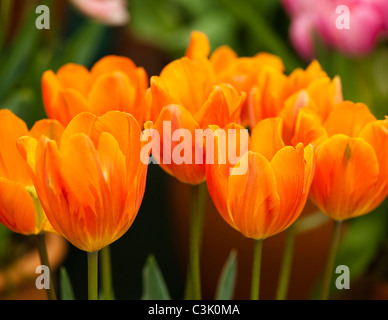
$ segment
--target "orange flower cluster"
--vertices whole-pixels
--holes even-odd
[[[90,70],[76,64],[67,64],[56,72],[46,71],[42,78],[43,101],[49,120],[40,121],[29,131],[23,122],[7,111],[0,111],[0,221],[11,229],[24,234],[35,233],[52,228],[82,250],[96,251],[118,239],[131,225],[140,207],[146,183],[147,163],[140,156],[147,141],[143,141],[142,126],[158,133],[160,138],[152,142],[151,154],[165,171],[185,183],[196,185],[206,180],[210,194],[218,210],[227,223],[247,237],[263,239],[283,231],[298,218],[308,197],[325,213],[336,220],[344,220],[370,212],[384,200],[388,192],[388,119],[377,121],[365,105],[342,100],[340,78],[331,79],[315,60],[304,70],[299,68],[286,76],[282,59],[271,54],[261,53],[253,57],[240,57],[229,47],[223,46],[211,53],[207,36],[194,31],[185,56],[170,63],[156,76],[149,78],[144,70],[125,57],[108,56],[97,62]],[[237,163],[222,157],[219,150],[231,149],[244,150]],[[189,152],[181,163],[164,161],[166,154],[177,151]],[[216,161],[207,163],[205,142],[214,139]],[[170,131],[186,132],[177,139],[163,131],[165,122],[170,122]],[[195,131],[208,129],[213,133],[197,141]],[[247,127],[251,133],[246,142],[237,139]],[[34,197],[39,199],[45,213],[34,210]],[[222,140],[219,128],[232,133]],[[237,174],[236,170],[245,163],[246,170]],[[182,148],[182,139],[189,142],[189,148]],[[199,148],[202,156],[200,162],[195,155]]]

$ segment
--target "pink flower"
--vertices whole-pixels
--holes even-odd
[[[387,0],[370,0],[370,5],[374,7],[383,17],[384,30],[387,31],[388,31],[388,5]]]
[[[307,60],[314,58],[314,36],[316,35],[328,45],[333,48],[350,55],[358,56],[367,54],[371,51],[381,35],[388,30],[388,0],[383,0],[283,0],[283,3],[292,20],[290,28],[290,37],[294,46],[301,56]],[[349,17],[348,22],[342,19]]]
[[[84,14],[104,24],[114,26],[118,26],[127,24],[129,20],[129,13],[126,7],[126,0],[71,0],[75,7]]]

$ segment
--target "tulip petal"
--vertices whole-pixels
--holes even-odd
[[[132,152],[136,152],[139,150],[140,144],[141,129],[138,122],[133,116],[127,113],[116,111],[110,111],[96,119],[95,123],[93,127],[93,133],[90,134],[91,138],[96,142],[96,137],[99,137],[103,132],[107,132],[113,135],[116,141],[118,141],[120,148],[124,155],[128,155]]]
[[[135,73],[137,68],[134,62],[130,58],[123,56],[109,55],[102,58],[95,63],[91,69],[90,73],[92,78],[93,78],[93,82],[97,80],[101,75],[110,74],[114,73],[118,71],[122,72],[132,79],[133,74]]]
[[[268,118],[261,121],[253,128],[251,136],[252,151],[262,154],[268,161],[271,161],[275,154],[281,149],[285,146],[282,137],[282,130],[283,120],[280,118]]]
[[[64,130],[62,134],[61,143],[63,143],[75,134],[79,133],[83,133],[88,136],[91,136],[93,130],[97,119],[97,116],[89,112],[82,112],[74,117],[69,123]]]
[[[38,141],[42,136],[45,136],[52,140],[56,141],[59,146],[60,142],[64,129],[63,125],[58,121],[53,119],[44,119],[36,122],[29,132],[29,135],[34,138]]]
[[[315,81],[319,79],[328,78],[327,74],[322,68],[321,64],[316,60],[312,60],[308,67],[304,70],[301,68],[297,68],[292,72],[288,78],[288,85],[287,83],[289,93],[287,94],[291,95],[301,90],[306,88]]]
[[[369,123],[376,120],[376,119],[365,104],[359,103],[355,103],[348,101],[344,101],[336,106],[334,110],[330,114],[324,124],[329,136],[336,134],[344,134],[351,137],[355,137],[358,136],[363,127]]]
[[[212,152],[211,161],[206,160],[206,177],[209,193],[218,211],[225,220],[233,227],[232,219],[229,215],[227,205],[227,200],[228,180],[230,173],[234,166],[243,165],[241,161],[239,164],[239,161],[244,154],[248,152],[250,143],[249,136],[247,133],[248,141],[241,139],[241,130],[246,130],[245,127],[232,123],[221,129],[216,126],[212,127],[213,135],[206,138],[206,157]],[[241,151],[239,157],[235,158],[238,160],[234,162],[229,155],[229,148],[235,151]],[[212,139],[214,150],[208,149],[210,139]],[[236,130],[234,131],[229,131],[229,129]],[[218,154],[222,151],[221,155]]]
[[[311,104],[312,110],[324,121],[325,121],[336,105],[343,101],[341,79],[337,76],[330,80],[327,76],[316,80],[309,84],[306,90],[311,98],[314,102],[314,104]]]
[[[18,183],[8,180],[4,177],[0,177],[0,222],[12,231],[26,235],[34,234],[35,230],[35,214],[34,205],[31,197],[24,186]]]
[[[229,175],[223,174],[227,171],[229,171],[229,166],[226,164],[222,164],[215,163],[211,164],[206,164],[206,180],[209,193],[215,206],[217,210],[227,223],[231,226],[235,228],[232,217],[229,214],[227,206],[227,191],[228,179]]]
[[[244,236],[255,239],[264,239],[269,236],[268,230],[272,223],[278,219],[280,207],[280,200],[277,192],[276,183],[276,179],[269,162],[262,155],[253,152],[249,152],[242,157],[240,161],[245,161],[243,157],[248,157],[248,169],[245,175],[234,175],[233,170],[228,180],[228,195],[227,200],[228,210],[232,221],[236,229],[240,231]]]
[[[43,143],[38,143],[36,139],[30,136],[25,136],[18,139],[17,144],[18,151],[25,161],[34,186],[29,185],[24,187],[28,190],[34,206],[35,226],[35,233],[37,234],[43,231],[52,232],[56,232],[46,217],[46,210],[48,210],[46,193],[44,187],[43,188],[42,176],[36,174],[36,155],[42,154],[42,149]],[[47,137],[42,136],[42,141],[47,141]]]
[[[138,123],[132,115],[126,113],[115,111],[111,111],[96,119],[93,129],[93,131],[90,136],[96,146],[98,145],[98,140],[103,132],[107,132],[111,134],[118,143],[121,151],[126,159],[126,166],[128,170],[128,177],[129,181],[134,181],[140,160],[140,153],[142,145],[140,139],[142,132]]]
[[[275,154],[271,162],[271,166],[275,175],[276,179],[277,192],[280,198],[280,213],[279,218],[269,230],[270,233],[285,229],[295,221],[299,216],[303,208],[308,196],[311,180],[312,173],[313,155],[312,148],[308,146],[307,155],[307,162],[305,159],[304,149],[303,144],[299,144],[294,148],[289,146],[285,147]]]
[[[368,144],[372,146],[376,154],[379,165],[379,178],[376,184],[376,188],[375,199],[371,205],[370,210],[372,210],[378,206],[384,200],[388,193],[388,127],[388,118],[384,120],[380,120],[371,122],[364,127],[359,136],[364,139]]]
[[[194,114],[200,109],[212,90],[215,83],[215,74],[209,62],[204,60],[192,60],[186,57],[170,62],[160,73],[160,78],[163,82],[163,85],[167,92],[173,97],[174,101],[170,101],[169,103],[179,104]],[[153,96],[154,100],[158,101],[158,96]],[[159,111],[164,105],[159,107]],[[164,98],[163,101],[165,103]]]
[[[154,122],[156,121],[163,107],[164,107],[170,104],[179,104],[178,98],[174,97],[169,93],[168,89],[161,78],[158,76],[153,76],[150,80],[150,89],[147,91],[146,96],[147,105],[149,110],[149,119]]]
[[[261,120],[266,118],[278,116],[283,106],[284,101],[286,98],[285,93],[287,77],[280,71],[274,68],[267,68],[259,74],[255,81],[254,85],[248,94],[247,105],[250,121],[250,125],[252,128]]]
[[[96,151],[91,140],[84,134],[80,133],[72,136],[67,140],[62,142],[60,154],[54,141],[48,140],[45,144],[42,157],[37,157],[37,174],[43,182],[49,208],[46,212],[48,219],[56,230],[63,235],[74,245],[84,251],[91,251],[100,250],[104,245],[105,233],[102,229],[101,222],[105,220],[108,203],[107,188]]]
[[[316,149],[316,164],[314,177],[311,189],[311,198],[316,205],[324,212],[334,219],[341,220],[350,218],[365,214],[374,198],[375,188],[379,175],[379,169],[378,160],[372,147],[362,139],[358,138],[351,138],[344,135],[334,135],[319,145]]]
[[[71,89],[80,93],[82,96],[87,97],[90,87],[91,81],[90,77],[89,72],[84,66],[72,63],[68,63],[59,68],[56,74],[57,79],[60,84],[62,89]]]
[[[195,129],[201,129],[193,117],[190,112],[181,106],[177,105],[169,105],[162,109],[157,121],[155,123],[154,128],[159,134],[160,139],[154,140],[155,144],[153,147],[153,156],[155,159],[166,172],[174,176],[182,182],[192,184],[198,184],[205,179],[204,154],[204,146],[203,141],[196,141]],[[202,159],[197,159],[198,155]]]
[[[301,90],[287,98],[284,104],[284,108],[279,112],[279,116],[282,117],[284,122],[283,127],[283,133],[284,141],[289,145],[294,133],[298,114],[302,109],[315,109],[310,106],[316,103],[314,102],[305,90]]]
[[[134,208],[131,208],[127,211],[125,207],[127,195],[133,199],[135,199],[136,195],[130,194],[136,191],[129,187],[127,178],[126,161],[125,157],[121,151],[118,143],[110,133],[104,132],[100,136],[98,144],[98,153],[104,178],[108,187],[110,196],[108,201],[108,205],[107,209],[108,213],[103,226],[107,235],[113,236],[111,238],[104,241],[108,242],[112,242],[121,236],[124,232],[128,230],[134,219],[134,216],[129,217],[123,216],[129,213],[135,212]],[[130,204],[135,207],[134,201]]]
[[[16,145],[19,152],[19,153],[26,163],[27,165],[27,169],[29,172],[31,177],[34,178],[35,174],[35,160],[36,150],[38,142],[35,138],[28,136],[23,136],[17,140]]]
[[[78,92],[71,89],[64,89],[58,91],[56,95],[52,99],[49,110],[50,110],[48,114],[49,118],[56,119],[60,122],[65,126],[67,125],[74,116],[82,112],[88,111],[90,110],[89,105],[86,99]]]
[[[104,175],[101,166],[95,147],[89,137],[84,134],[80,133],[72,136],[61,144],[61,153],[63,168],[59,171],[64,177],[70,190],[78,190],[74,195],[81,205],[94,204],[96,196],[103,201],[105,200],[103,191],[105,184],[104,180],[102,179]],[[52,152],[52,148],[48,148],[48,151]]]
[[[186,51],[185,56],[191,59],[202,59],[207,58],[210,52],[210,46],[209,41],[207,37],[204,33],[198,31],[194,31],[191,33],[190,42]]]
[[[327,139],[328,137],[327,133],[322,124],[319,117],[312,111],[307,108],[302,108],[299,112],[296,120],[294,134],[291,142],[295,147],[298,143],[302,143],[305,145],[312,143],[313,145],[317,145],[323,140]]]
[[[28,129],[25,123],[8,109],[1,109],[0,114],[0,175],[7,178],[12,181],[20,183],[24,185],[31,185],[31,180],[26,169],[26,166],[16,147],[16,143],[17,139],[28,134]]]
[[[229,46],[223,45],[214,50],[210,57],[210,60],[217,74],[218,76],[219,74],[219,80],[224,79],[222,75],[226,70],[227,73],[227,68],[232,62],[233,61],[239,57],[237,55]]]
[[[90,92],[89,98],[89,102],[93,109],[93,113],[97,115],[102,115],[110,110],[124,111],[130,113],[136,112],[135,105],[136,90],[135,85],[131,84],[131,79],[122,72],[116,71],[115,73],[102,75],[96,80]]]
[[[245,94],[238,91],[231,86],[226,84],[221,84],[216,86],[215,86],[208,99],[199,111],[195,114],[195,118],[202,128],[206,128],[210,125],[216,125],[223,127],[232,122],[236,123],[240,121],[240,116],[241,108],[245,98]]]
[[[52,104],[52,101],[54,98],[62,88],[62,87],[54,72],[52,70],[48,70],[43,73],[41,81],[42,91],[42,97],[45,110],[49,118],[55,118],[54,115],[59,112],[54,107]]]

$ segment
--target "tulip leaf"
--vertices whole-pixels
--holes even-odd
[[[145,264],[142,275],[143,275],[143,293],[141,299],[144,300],[171,300],[171,298],[161,272],[154,256],[153,255],[149,255]]]
[[[66,267],[61,267],[59,271],[60,291],[60,296],[61,300],[75,300],[75,298],[70,278],[65,268]]]
[[[237,263],[237,254],[236,250],[232,250],[228,257],[224,266],[221,272],[217,287],[215,299],[218,300],[231,300],[233,297],[235,286],[236,281]]]

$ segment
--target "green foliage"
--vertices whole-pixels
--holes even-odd
[[[217,287],[215,299],[218,300],[232,300],[234,292],[236,282],[237,266],[237,250],[232,250],[221,272]]]
[[[349,267],[351,280],[355,280],[365,272],[375,258],[383,242],[386,238],[386,231],[388,227],[387,205],[387,201],[374,212],[367,215],[353,219],[348,221],[345,234],[341,242],[335,265],[345,265]]]
[[[161,48],[175,57],[180,56],[185,52],[191,30],[198,30],[206,33],[213,49],[221,45],[230,45],[239,55],[253,55],[260,51],[267,51],[281,56],[285,61],[287,68],[291,69],[302,64],[288,43],[283,37],[287,35],[278,31],[287,32],[287,19],[278,19],[279,13],[284,15],[279,1],[260,1],[202,0],[191,1],[179,0],[156,1],[150,0],[130,0],[131,21],[130,29],[136,37],[140,37]],[[272,26],[276,24],[276,32]]]
[[[9,229],[4,226],[5,225],[0,224],[0,267],[6,264],[9,252],[8,248],[10,241],[10,240],[12,233]]]
[[[9,44],[0,51],[0,108],[8,108],[25,121],[30,128],[38,120],[46,117],[41,98],[41,77],[44,72],[49,69],[57,70],[62,65],[69,62],[77,63],[88,66],[93,63],[106,35],[106,27],[88,20],[83,20],[78,28],[68,37],[58,34],[56,28],[48,30],[38,30],[35,26],[36,15],[33,3],[23,6],[21,14],[24,18],[21,25]],[[56,6],[51,5],[51,12],[55,11]]]
[[[72,285],[70,279],[70,278],[65,267],[60,267],[59,272],[60,295],[60,300],[75,300],[75,298]]]
[[[143,293],[141,299],[144,300],[171,300],[171,298],[163,277],[155,258],[153,255],[149,255],[143,269]]]

